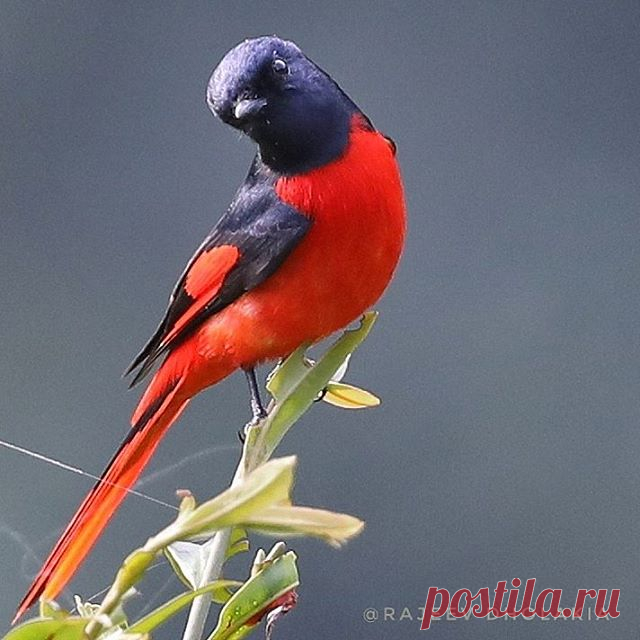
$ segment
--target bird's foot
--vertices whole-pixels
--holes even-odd
[[[260,410],[255,411],[253,416],[250,421],[246,423],[244,427],[238,431],[238,437],[241,443],[244,444],[247,434],[251,428],[259,428],[261,424],[268,414],[264,408],[260,407]]]
[[[251,420],[247,424],[244,428],[255,427],[259,427],[264,420],[267,416],[267,411],[263,411],[253,416]]]

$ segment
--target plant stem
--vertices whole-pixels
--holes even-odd
[[[214,542],[207,557],[200,584],[195,586],[198,588],[220,578],[222,569],[226,556],[231,536],[231,527],[217,532],[214,537]],[[182,640],[201,640],[211,605],[211,594],[206,594],[194,599],[191,605]],[[242,454],[232,480],[231,487],[241,483],[245,475],[250,471],[247,462],[251,443],[256,442],[252,431],[260,425],[245,430],[245,441],[243,447]]]
[[[202,585],[219,578],[227,551],[231,535],[231,529],[229,528],[217,532],[214,537],[215,541],[211,548],[211,552],[207,559],[203,574]],[[192,603],[183,636],[183,640],[200,640],[203,634],[204,628],[211,604],[211,594],[206,594],[195,599]]]

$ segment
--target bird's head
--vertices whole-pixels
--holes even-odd
[[[273,36],[245,40],[227,53],[212,74],[207,90],[207,102],[213,113],[226,123],[246,133],[259,145],[262,160],[274,170],[284,173],[297,173],[318,167],[340,156],[346,147],[352,116],[360,110],[327,74],[304,55],[296,44]]]

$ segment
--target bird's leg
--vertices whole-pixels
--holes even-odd
[[[249,387],[251,399],[252,419],[250,424],[254,425],[258,423],[268,415],[261,401],[259,389],[256,377],[255,368],[252,367],[244,369]]]
[[[251,399],[252,418],[250,422],[238,432],[238,436],[242,444],[244,443],[248,426],[249,427],[255,426],[268,415],[261,401],[259,389],[256,377],[255,368],[251,367],[252,368],[243,368],[249,387]]]

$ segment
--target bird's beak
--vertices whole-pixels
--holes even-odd
[[[248,119],[254,116],[262,110],[267,104],[267,100],[263,98],[253,98],[249,99],[241,99],[235,104],[234,111],[234,117],[240,121]]]

